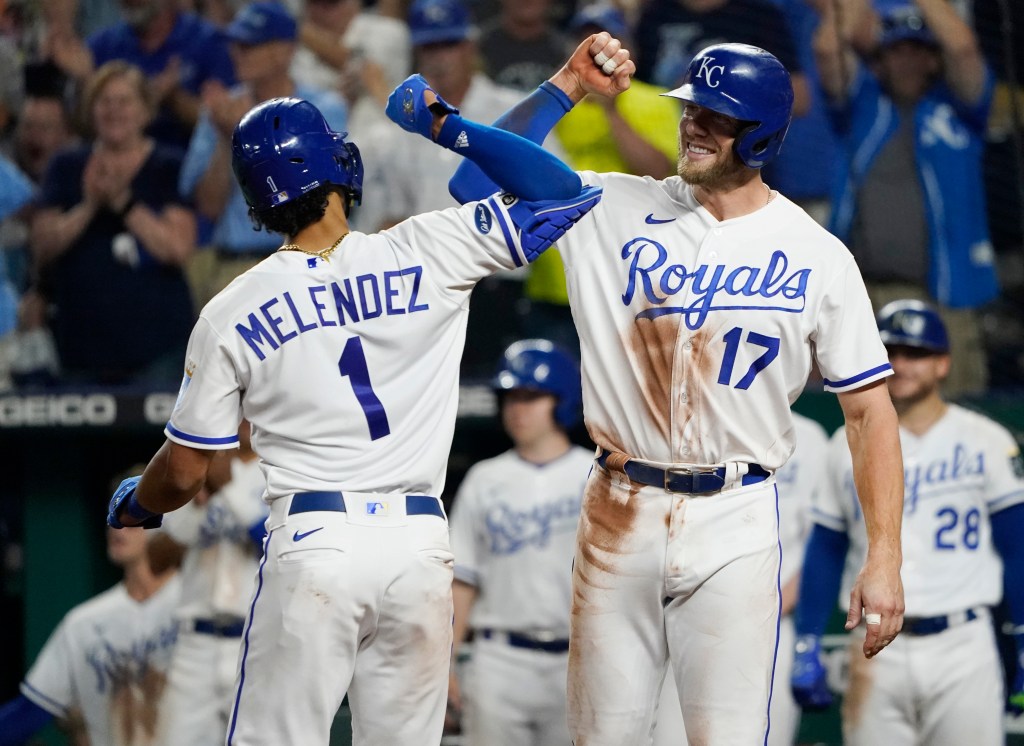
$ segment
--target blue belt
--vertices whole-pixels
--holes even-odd
[[[320,511],[345,512],[346,508],[342,492],[335,491],[331,492],[311,492],[297,493],[293,496],[289,510],[289,515],[300,513]],[[405,495],[406,515],[433,515],[444,518],[445,514],[437,497],[423,495]]]
[[[955,614],[930,617],[909,617],[904,619],[902,633],[914,636],[923,636],[941,633],[952,627],[978,619],[980,615],[975,609],[967,609],[966,611]]]
[[[226,638],[238,638],[243,635],[245,622],[244,618],[239,618],[235,620],[199,619],[194,620],[192,628],[195,633],[209,635]]]
[[[661,487],[667,492],[699,495],[720,492],[725,486],[726,470],[725,466],[715,467],[675,467],[663,468],[631,459],[626,461],[622,469],[631,482],[651,486]],[[744,487],[764,481],[771,473],[757,464],[749,464],[747,473],[742,478],[741,483]],[[597,464],[602,468],[606,468],[606,462],[613,453],[602,448],[597,459]]]
[[[568,639],[540,639],[517,633],[485,628],[478,631],[484,639],[499,639],[504,638],[510,646],[551,653],[563,653],[568,651],[570,642]]]

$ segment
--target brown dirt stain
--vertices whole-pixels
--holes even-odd
[[[844,729],[848,727],[857,728],[865,713],[864,708],[870,694],[873,683],[873,661],[864,657],[862,650],[862,640],[856,638],[851,640],[849,654],[849,680],[848,687],[841,706]]]
[[[641,318],[636,320],[632,334],[624,341],[640,386],[642,397],[652,420],[664,438],[669,439],[672,414],[673,377],[676,352],[680,337],[681,317],[677,315],[665,315],[653,319]]]

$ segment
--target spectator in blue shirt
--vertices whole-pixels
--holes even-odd
[[[838,34],[834,3],[823,3],[821,19],[815,38],[815,51],[822,86],[832,105],[831,120],[841,140],[842,155],[834,183],[830,229],[848,245],[857,260],[876,309],[898,298],[915,298],[936,303],[950,333],[953,364],[945,389],[947,396],[983,390],[987,379],[986,356],[976,309],[998,296],[998,284],[987,224],[981,160],[994,80],[972,31],[947,0],[915,0],[914,4],[886,5],[879,17],[863,0],[846,0],[843,11],[852,19],[858,13],[879,29],[877,48],[859,63],[848,34]]]

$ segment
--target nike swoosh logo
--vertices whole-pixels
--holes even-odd
[[[293,541],[297,542],[323,529],[323,526],[315,529],[302,533],[296,530],[293,536]]]
[[[663,224],[672,222],[677,218],[661,219],[655,219],[652,212],[645,217],[645,223],[652,225]]]

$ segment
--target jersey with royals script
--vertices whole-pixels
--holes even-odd
[[[180,583],[176,576],[169,580],[153,595],[141,602],[131,599],[122,582],[71,610],[51,635],[21,685],[21,694],[57,718],[66,718],[73,713],[81,714],[91,744],[110,746],[147,746],[154,743],[154,727],[177,634],[177,622],[173,614],[180,596]]]
[[[846,393],[892,373],[861,276],[850,252],[795,204],[778,194],[762,208],[741,217],[719,221],[700,205],[683,180],[581,172],[584,184],[604,186],[603,200],[557,243],[566,268],[569,299],[581,341],[584,413],[590,435],[598,445],[644,460],[663,463],[718,464],[735,461],[759,464],[770,470],[781,467],[793,449],[794,438],[790,405],[801,392],[815,362],[829,391]]]
[[[902,531],[903,563],[901,570],[907,617],[943,615],[975,606],[996,604],[1002,596],[1002,564],[992,544],[989,515],[1024,501],[1024,480],[1018,447],[1007,429],[982,415],[951,404],[944,415],[920,437],[900,427],[905,479]],[[838,430],[830,444],[828,466],[830,488],[822,492],[812,511],[813,520],[829,529],[846,532],[850,538],[840,604],[846,599],[866,555],[867,537],[854,483],[845,429]]]
[[[775,473],[779,499],[779,536],[782,552],[780,583],[784,585],[799,574],[803,563],[805,544],[810,525],[810,515],[815,495],[825,486],[828,445],[828,436],[824,428],[814,420],[794,412],[793,421],[796,445],[792,457]]]
[[[471,613],[471,628],[495,628],[521,632],[549,633],[558,638],[568,638],[571,601],[571,570],[583,491],[593,463],[593,452],[574,445],[565,455],[542,466],[528,462],[512,450],[474,465],[461,483],[451,511],[451,545],[456,558],[455,578],[476,587],[478,594]]]
[[[515,268],[526,261],[503,200],[493,197],[479,203],[413,217],[380,234],[350,233],[326,259],[297,251],[279,251],[236,279],[205,307],[189,340],[184,381],[165,433],[173,442],[197,448],[231,448],[238,442],[237,429],[243,415],[252,425],[252,443],[266,475],[268,500],[300,491],[341,489],[360,492],[441,494],[457,411],[459,366],[463,350],[470,293],[480,279],[499,270]]]

